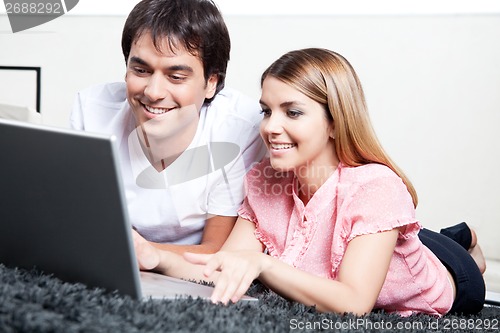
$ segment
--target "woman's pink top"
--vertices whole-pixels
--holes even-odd
[[[396,312],[405,316],[414,313],[425,313],[435,315],[443,315],[449,311],[453,302],[453,292],[444,266],[432,252],[422,244],[417,235],[421,227],[415,216],[415,211],[410,194],[401,179],[387,167],[376,163],[357,167],[349,167],[339,164],[338,168],[316,192],[305,207],[297,195],[298,182],[293,172],[279,172],[274,170],[267,159],[254,167],[248,174],[246,180],[247,196],[239,211],[240,216],[256,224],[255,235],[267,248],[269,254],[292,266],[315,275],[332,279],[336,279],[348,243],[356,236],[381,232],[404,226],[405,232],[400,233],[383,287],[374,307],[390,312]]]

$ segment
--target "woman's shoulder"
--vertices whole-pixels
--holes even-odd
[[[403,180],[391,169],[385,165],[374,163],[364,165],[355,167],[347,167],[341,170],[338,192],[342,198],[349,198],[345,203],[351,204],[356,201],[357,203],[352,206],[355,210],[360,209],[366,210],[371,209],[377,210],[381,206],[387,207],[387,211],[400,212],[402,210],[411,215],[414,210],[412,198]]]
[[[387,166],[382,164],[376,163],[371,163],[353,167],[349,166],[342,166],[341,171],[343,181],[348,181],[353,183],[357,183],[364,184],[381,179],[386,179],[401,180],[401,178],[391,169]]]

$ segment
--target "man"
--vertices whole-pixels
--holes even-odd
[[[159,248],[180,253],[187,251],[193,252],[212,253],[217,251],[230,233],[237,216],[236,211],[243,199],[243,176],[252,164],[263,157],[265,148],[258,134],[258,126],[261,118],[258,103],[224,86],[224,82],[230,49],[230,38],[222,16],[211,0],[142,0],[130,13],[123,29],[122,48],[126,63],[125,83],[104,84],[92,87],[79,93],[71,116],[71,126],[76,129],[114,134],[118,140],[123,178],[131,223],[140,235]]]

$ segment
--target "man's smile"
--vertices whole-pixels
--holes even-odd
[[[176,108],[174,107],[169,108],[153,107],[148,105],[142,104],[149,113],[158,114],[163,114],[168,112]]]

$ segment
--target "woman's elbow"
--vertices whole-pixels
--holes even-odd
[[[316,309],[321,312],[332,312],[342,314],[347,313],[351,313],[357,316],[362,316],[369,313],[373,310],[374,305],[371,301],[356,299],[347,300],[343,299],[340,305],[338,302],[321,304],[316,305]]]

